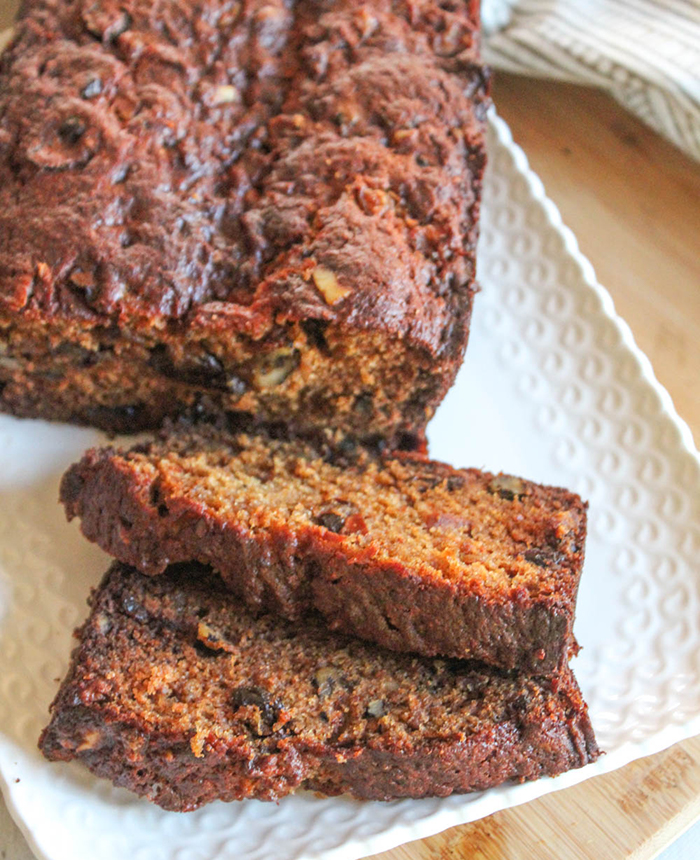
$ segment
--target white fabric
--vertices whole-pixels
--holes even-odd
[[[626,107],[693,157],[700,159],[700,0],[482,0],[482,16],[485,36],[484,56],[492,66],[513,72],[599,86],[607,90]]]

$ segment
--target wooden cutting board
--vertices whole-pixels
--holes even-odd
[[[700,168],[599,92],[550,82],[532,81],[496,73],[493,95],[498,111],[510,125],[516,142],[520,144],[595,269],[600,282],[611,292],[618,312],[630,325],[640,348],[647,354],[661,383],[669,390],[678,411],[700,441],[700,257],[697,238],[700,203]],[[700,817],[700,741],[698,737],[619,770],[521,806],[375,856],[374,860],[587,860],[650,860]]]
[[[695,393],[700,370],[700,263],[697,251],[697,223],[700,194],[700,169],[600,93],[569,86],[496,75],[493,98],[569,226],[575,231],[583,252],[591,259],[601,282],[610,290],[621,315],[628,321],[639,344],[651,360],[660,381],[669,390],[680,413],[700,439],[700,401]],[[650,860],[700,816],[700,738],[695,738],[660,754],[534,802],[375,856],[379,860],[610,860]],[[0,801],[0,859],[31,860],[31,852]],[[0,30],[11,23],[17,0],[0,0]]]

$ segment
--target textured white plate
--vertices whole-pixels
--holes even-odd
[[[66,524],[56,499],[59,474],[99,433],[0,418],[0,768],[7,802],[38,856],[52,860],[125,860],[234,860],[315,858],[351,860],[523,802],[625,764],[700,732],[700,533],[698,522],[700,467],[689,429],[680,420],[592,270],[501,120],[492,119],[480,258],[481,295],[477,297],[472,337],[465,366],[431,428],[432,454],[458,465],[483,466],[573,488],[590,500],[590,534],[576,632],[585,649],[575,664],[605,756],[596,764],[560,777],[470,796],[379,804],[301,795],[279,803],[214,804],[190,815],[166,813],[86,774],[78,765],[49,765],[36,752],[36,741],[69,655],[71,630],[85,613],[84,600],[106,566],[107,559]]]

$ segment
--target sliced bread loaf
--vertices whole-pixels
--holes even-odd
[[[254,798],[274,800],[302,787],[333,795],[345,792],[368,799],[446,795],[557,774],[596,759],[598,750],[580,692],[568,667],[557,678],[543,679],[491,670],[471,663],[420,658],[390,652],[332,633],[313,616],[297,625],[271,615],[253,617],[215,575],[195,564],[183,565],[159,577],[145,577],[125,565],[115,564],[92,599],[92,612],[81,632],[69,672],[53,704],[51,721],[39,743],[49,760],[79,760],[93,772],[170,810],[189,811],[209,801]]]
[[[92,450],[64,476],[60,493],[69,518],[80,517],[83,533],[115,557],[148,574],[160,574],[169,564],[194,560],[212,565],[251,608],[275,612],[292,619],[317,609],[332,628],[368,639],[395,650],[474,659],[505,668],[549,675],[565,662],[574,646],[572,630],[577,589],[583,561],[586,526],[585,504],[573,493],[508,476],[451,467],[418,454],[372,453],[365,448],[243,433],[228,435],[212,428],[195,426],[127,451]]]

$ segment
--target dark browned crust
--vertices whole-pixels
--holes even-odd
[[[474,259],[483,166],[487,77],[479,62],[478,2],[378,0],[370,6],[356,0],[290,2],[255,0],[234,7],[222,0],[157,4],[125,0],[25,0],[15,39],[0,63],[0,408],[16,415],[75,421],[121,432],[149,428],[205,398],[226,409],[246,410],[270,421],[294,419],[303,426],[332,423],[355,433],[380,433],[387,438],[423,429],[454,378],[466,346],[474,287]]]
[[[385,474],[403,470],[397,484],[410,490],[420,481],[422,498],[434,506],[434,521],[438,522],[445,507],[440,495],[446,487],[487,500],[485,513],[466,507],[462,513],[476,530],[482,518],[498,517],[506,533],[518,538],[503,545],[505,569],[526,570],[528,581],[509,573],[496,582],[435,576],[423,559],[378,558],[374,551],[383,532],[371,532],[372,543],[360,552],[322,522],[290,525],[283,517],[253,530],[210,507],[182,483],[191,472],[176,458],[210,452],[244,471],[237,458],[241,449],[268,445],[270,453],[312,464],[319,457],[360,481],[367,463],[380,455],[360,449],[325,447],[296,439],[275,440],[259,435],[227,436],[207,427],[166,435],[163,440],[122,452],[110,448],[90,450],[63,478],[60,495],[69,519],[80,516],[82,533],[114,557],[150,575],[161,573],[169,564],[194,560],[213,566],[249,607],[297,619],[314,609],[322,613],[331,628],[371,640],[393,650],[476,659],[492,665],[544,675],[557,671],[577,649],[572,631],[586,535],[586,506],[576,494],[518,479],[504,479],[474,469],[458,470],[418,454],[384,454],[380,459]],[[508,490],[511,480],[518,480],[519,496]]]
[[[599,755],[588,714],[572,673],[567,667],[558,678],[546,680],[486,670],[478,665],[397,655],[328,633],[312,618],[301,628],[265,615],[255,620],[213,576],[187,565],[155,579],[116,563],[92,599],[93,611],[82,629],[68,675],[51,707],[52,717],[40,740],[41,751],[51,760],[78,760],[94,772],[170,810],[189,811],[210,801],[254,798],[273,801],[301,787],[333,795],[346,792],[363,799],[439,796],[484,789],[509,781],[521,782],[583,766]],[[182,697],[191,683],[198,693],[189,705]]]

